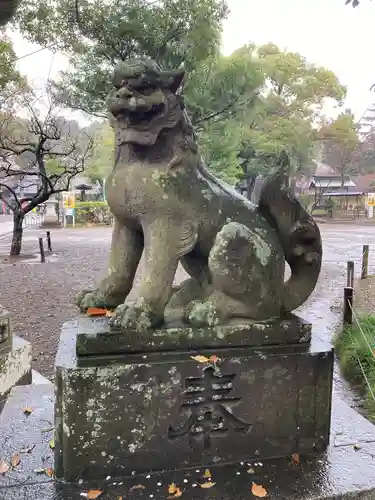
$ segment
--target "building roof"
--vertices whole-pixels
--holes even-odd
[[[343,196],[341,197],[357,196],[361,196],[365,194],[364,192],[358,191],[352,191],[348,190],[350,191],[341,191],[325,192],[324,191],[323,196],[336,197]]]
[[[356,183],[348,176],[344,176],[344,179],[340,176],[335,175],[325,176],[318,176],[314,175],[310,183],[309,188],[339,188],[344,187],[342,188],[356,187]]]

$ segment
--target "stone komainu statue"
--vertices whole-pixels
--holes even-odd
[[[108,274],[96,290],[81,292],[77,302],[83,311],[90,307],[118,308],[112,320],[115,325],[140,331],[149,329],[163,321],[165,312],[196,325],[212,325],[265,320],[281,316],[304,303],[315,287],[321,267],[322,247],[319,229],[311,217],[289,191],[284,170],[289,158],[282,155],[278,172],[265,182],[258,205],[252,204],[229,186],[221,182],[205,169],[198,148],[194,131],[185,109],[182,96],[177,93],[184,76],[184,71],[164,71],[153,61],[146,59],[132,59],[119,64],[114,71],[113,89],[108,98],[108,107],[116,138],[115,166],[106,183],[106,197],[115,219]],[[134,304],[124,304],[131,287],[143,251],[145,267],[137,299]],[[173,281],[179,261],[191,277],[179,287],[173,288]],[[284,281],[285,261],[290,265],[291,277]]]

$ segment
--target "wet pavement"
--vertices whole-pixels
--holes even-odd
[[[362,246],[366,244],[370,245],[369,274],[375,273],[375,227],[358,225],[357,226],[326,224],[320,226],[323,243],[323,265],[319,281],[315,290],[310,299],[295,312],[313,324],[313,338],[315,343],[323,342],[331,339],[340,328],[342,324],[343,291],[346,284],[347,260],[354,261],[355,271],[355,278],[359,277],[361,270]],[[350,389],[348,384],[342,378],[336,364],[334,378],[334,390],[352,406],[358,406],[358,397]]]
[[[53,386],[41,386],[16,387],[12,392],[0,417],[0,428],[5,430],[0,435],[0,458],[7,464],[16,464],[0,476],[0,500],[78,500],[82,498],[99,498],[103,500],[162,500],[181,497],[187,500],[242,500],[266,496],[270,500],[345,500],[354,499],[369,500],[375,498],[375,427],[337,398],[333,402],[331,442],[327,452],[314,456],[288,457],[270,460],[252,459],[232,465],[201,467],[196,467],[186,470],[168,470],[121,478],[107,476],[105,481],[94,478],[88,481],[80,480],[76,483],[66,483],[53,479],[54,469],[53,451],[50,444],[53,436],[54,402]],[[179,489],[180,495],[170,493],[172,483]],[[25,405],[33,411],[28,415],[24,413]]]

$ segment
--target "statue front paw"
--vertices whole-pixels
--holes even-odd
[[[112,298],[107,296],[103,293],[96,289],[93,290],[84,290],[79,293],[76,297],[74,303],[79,307],[82,312],[86,312],[90,308],[94,308],[113,309],[119,304]]]
[[[110,324],[123,330],[134,330],[138,332],[144,332],[151,329],[161,322],[164,319],[155,314],[150,306],[144,300],[140,300],[133,304],[130,305],[122,304],[116,308],[114,316],[111,317]]]

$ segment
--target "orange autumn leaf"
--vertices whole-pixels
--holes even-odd
[[[215,486],[217,484],[214,482],[208,482],[200,484],[199,485],[200,487],[204,489],[209,489]]]
[[[11,463],[12,467],[17,467],[20,463],[21,460],[20,459],[19,455],[13,455],[11,459]]]
[[[262,486],[255,483],[253,483],[251,491],[253,495],[257,497],[262,498],[267,496],[267,490]]]
[[[33,411],[33,409],[28,407],[27,407],[23,409],[23,413],[26,415],[30,415]]]
[[[168,493],[170,494],[174,494],[176,492],[177,488],[176,484],[173,482],[169,485],[168,489]]]
[[[0,474],[4,474],[8,472],[10,467],[9,466],[4,460],[0,460]]]
[[[174,494],[167,497],[170,500],[172,499],[181,497],[183,493],[180,489],[181,488],[177,488]]]
[[[168,499],[178,498],[182,496],[182,492],[180,488],[173,482],[169,485],[168,490],[169,495]]]
[[[53,468],[47,468],[45,469],[45,473],[46,473],[48,477],[54,478],[55,474],[55,473]]]
[[[198,356],[191,356],[191,360],[192,359],[200,363],[206,363],[210,361],[210,359],[205,356],[201,355],[196,355]]]
[[[87,493],[87,498],[91,500],[93,500],[100,497],[102,495],[103,491],[101,490],[89,490]]]
[[[106,312],[105,316],[110,317],[114,316],[115,315],[115,311],[113,310],[106,310]]]
[[[102,308],[101,308],[92,307],[87,309],[87,315],[90,316],[106,316],[107,310]]]
[[[300,464],[300,455],[298,453],[294,453],[293,455],[292,453],[292,460],[293,464],[298,465]]]

